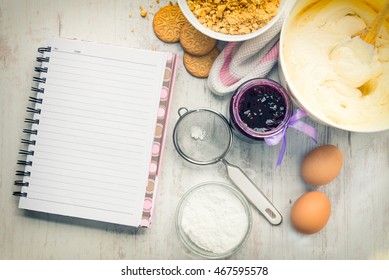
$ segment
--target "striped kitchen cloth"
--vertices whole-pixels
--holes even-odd
[[[266,76],[278,61],[279,47],[279,36],[282,25],[287,9],[284,9],[282,15],[272,27],[264,33],[252,39],[241,42],[230,42],[226,45],[213,64],[208,79],[208,85],[211,91],[216,94],[222,96],[231,93],[246,81],[255,78],[261,78]]]

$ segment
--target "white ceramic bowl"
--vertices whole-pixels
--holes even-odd
[[[310,117],[316,121],[325,125],[338,128],[346,131],[357,132],[376,132],[389,129],[389,120],[385,119],[388,117],[381,118],[365,124],[348,124],[336,123],[323,115],[319,110],[314,108],[313,104],[305,98],[303,93],[297,88],[299,88],[296,82],[291,77],[291,72],[288,66],[288,60],[290,56],[285,55],[285,49],[287,48],[287,44],[285,44],[287,34],[291,34],[289,32],[294,26],[291,22],[296,15],[297,15],[311,3],[317,0],[297,0],[293,7],[291,9],[283,24],[281,32],[280,41],[279,68],[279,75],[281,84],[290,92],[292,99],[298,106],[306,111]],[[383,3],[383,0],[370,0],[374,2],[377,1]],[[298,55],[298,53],[294,53],[294,55]],[[306,77],[306,79],[310,79],[310,77]]]
[[[264,26],[254,32],[248,34],[240,35],[232,35],[224,34],[210,30],[201,24],[189,8],[186,0],[176,0],[182,12],[189,22],[198,30],[204,34],[210,37],[221,41],[232,42],[243,41],[254,38],[265,32],[278,20],[281,15],[283,10],[285,7],[285,0],[280,0],[280,6],[277,15]]]

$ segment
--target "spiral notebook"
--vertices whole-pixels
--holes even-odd
[[[58,38],[49,38],[44,47],[37,49],[41,55],[37,58],[39,66],[35,67],[36,76],[33,80],[37,83],[32,87],[31,105],[27,109],[28,115],[24,121],[29,125],[24,131],[25,137],[21,140],[25,147],[20,150],[21,158],[18,163],[23,169],[15,172],[18,177],[14,184],[20,188],[12,194],[20,197],[19,208],[133,226],[149,227],[152,217],[165,138],[169,110],[172,97],[177,61],[176,54],[114,46],[110,45]]]

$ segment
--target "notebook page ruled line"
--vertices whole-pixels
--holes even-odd
[[[72,102],[79,97],[82,96],[98,101],[107,102],[107,101],[112,102],[115,104],[124,105],[127,109],[131,106],[137,108],[135,107],[140,106],[146,107],[148,106],[143,103],[145,102],[137,102],[135,98],[131,98],[131,100],[127,100],[124,98],[119,99],[121,100],[116,100],[112,101],[112,98],[107,98],[101,97],[94,95],[85,96],[81,94],[75,94],[67,92],[60,92],[52,90],[52,92],[56,92],[56,97],[51,96],[51,99],[56,100],[70,101]],[[101,103],[87,103],[90,104],[94,104],[98,105]]]
[[[126,179],[131,179],[133,174],[139,172],[138,166],[134,166],[130,168],[124,165],[120,166],[118,162],[109,164],[107,163],[103,165],[99,162],[94,160],[86,160],[81,164],[75,160],[71,160],[64,158],[59,158],[54,160],[48,155],[35,156],[33,164],[35,165],[48,167],[44,170],[53,169],[60,169],[73,171],[82,173],[86,173],[95,174],[99,176],[107,176],[114,175],[119,178]],[[126,163],[123,159],[122,163]],[[55,166],[52,165],[55,163]]]
[[[125,160],[128,158],[126,157],[120,156],[116,156],[105,154],[106,156],[110,156],[112,159],[113,160],[101,159],[101,157],[94,157],[80,156],[79,153],[75,154],[67,153],[61,153],[48,151],[48,149],[44,150],[46,151],[42,151],[41,155],[47,155],[45,154],[53,155],[57,158],[61,158],[61,159],[65,158],[69,158],[73,160],[79,158],[89,160],[98,161],[106,163],[110,163],[117,164],[117,163],[121,158],[121,160]],[[138,166],[136,165],[129,165],[132,167]]]
[[[42,192],[29,191],[29,199],[34,200],[40,200],[48,202],[52,202],[56,203],[60,202],[61,204],[73,206],[83,206],[78,210],[83,210],[82,208],[86,208],[98,210],[103,210],[107,212],[113,212],[126,214],[131,215],[135,215],[135,208],[127,206],[128,207],[117,206],[113,204],[109,204],[105,205],[94,203],[89,202],[86,200],[81,200],[60,196],[53,194],[49,194]]]
[[[124,181],[121,183],[114,182],[110,181],[106,181],[88,178],[70,175],[63,173],[59,173],[44,171],[36,171],[35,169],[34,174],[40,174],[45,178],[56,178],[62,178],[63,181],[69,180],[72,184],[78,184],[70,180],[74,178],[74,181],[81,182],[90,182],[99,183],[108,186],[112,186],[111,189],[113,190],[117,190],[120,192],[117,186],[122,187],[128,188],[129,187],[129,183]],[[30,187],[29,185],[29,189],[33,189]]]
[[[45,98],[45,102],[50,101],[55,101],[52,103],[61,102],[70,102],[73,104],[86,104],[89,106],[93,106],[96,108],[100,108],[104,109],[111,108],[117,110],[122,110],[127,112],[130,110],[133,112],[139,113],[139,115],[143,114],[149,110],[149,107],[145,104],[139,103],[138,105],[137,103],[131,104],[125,102],[121,104],[118,100],[116,103],[112,103],[105,104],[99,100],[94,99],[94,100],[88,102],[86,101],[76,101],[71,98],[59,98],[50,96],[50,97]]]
[[[128,196],[132,196],[136,191],[136,186],[129,184],[128,186],[114,189],[107,187],[103,186],[105,185],[91,184],[91,185],[79,183],[75,184],[76,183],[69,184],[60,180],[51,179],[41,176],[35,176],[30,182],[37,184],[45,184],[50,187],[55,188],[55,186],[68,186],[67,188],[74,191],[76,186],[78,191],[79,189],[86,190],[87,193],[100,193],[104,195],[107,194],[111,196],[118,196],[123,197],[123,195]]]
[[[137,67],[141,66],[145,66],[151,68],[156,68],[155,64],[151,63],[140,62],[138,61],[114,58],[110,58],[103,56],[96,55],[84,54],[80,52],[76,52],[62,51],[55,48],[54,47],[53,52],[54,53],[58,53],[62,54],[61,58],[71,60],[73,60],[68,58],[78,56],[77,61],[86,61],[90,64],[93,64],[104,65],[104,61],[108,63],[105,65],[110,65],[114,63],[122,62],[126,65],[130,64],[137,65]]]
[[[115,172],[109,171],[102,167],[101,168],[88,166],[84,165],[85,164],[80,165],[74,164],[73,167],[75,168],[66,167],[69,165],[64,162],[56,161],[57,165],[53,166],[49,164],[39,163],[44,160],[35,160],[34,165],[38,166],[40,169],[45,170],[53,171],[58,170],[63,174],[74,174],[77,175],[78,173],[80,178],[86,178],[92,177],[88,175],[93,175],[94,178],[101,178],[102,180],[107,179],[113,176],[115,177],[114,180],[118,182],[123,181],[123,182],[128,181],[134,180],[132,175],[137,174],[136,170],[131,169],[125,173],[119,170]],[[129,176],[120,176],[124,174]],[[53,161],[49,161],[47,162],[53,163]],[[84,169],[79,168],[83,167]]]
[[[111,153],[100,152],[102,151],[94,148],[96,147],[92,147],[91,150],[72,148],[67,147],[63,145],[54,145],[50,143],[51,144],[45,144],[45,147],[49,147],[46,150],[42,151],[38,150],[40,149],[36,147],[34,151],[38,151],[42,153],[44,153],[51,148],[55,151],[50,154],[57,155],[62,155],[59,152],[66,150],[68,155],[72,155],[72,157],[75,153],[79,159],[88,159],[92,158],[92,156],[96,156],[98,160],[103,157],[104,159],[111,158],[119,159],[124,160],[128,160],[128,156],[124,155],[126,154],[122,152],[120,152],[117,154],[110,152]],[[131,163],[127,162],[126,165],[130,167],[135,167],[140,165],[137,163]],[[89,157],[85,156],[80,156],[85,154],[84,153],[91,156]],[[67,143],[69,142],[65,142],[65,144]],[[99,160],[103,162],[105,161]],[[55,156],[52,157],[56,158]]]
[[[73,66],[62,65],[64,64],[51,63],[52,66],[55,66],[55,69],[50,69],[51,72],[56,72],[56,73],[72,75],[77,75],[74,73],[72,73],[75,69],[79,71],[85,71],[84,76],[92,78],[103,78],[108,79],[107,74],[115,74],[111,76],[126,78],[126,79],[131,78],[135,78],[140,80],[149,81],[150,79],[151,78],[147,77],[136,75],[137,71],[137,69],[133,69],[133,74],[119,72],[122,70],[118,68],[116,72],[112,71],[108,72],[106,67],[104,70],[100,70],[93,68],[89,68],[72,65]],[[122,79],[110,79],[113,81],[122,81]],[[147,71],[151,73],[153,72],[151,71]]]
[[[63,94],[57,94],[53,93],[44,96],[45,98],[42,102],[48,102],[57,104],[62,104],[68,106],[73,104],[77,106],[82,108],[86,107],[85,104],[89,107],[93,107],[99,111],[103,111],[124,110],[120,114],[125,114],[127,110],[128,112],[135,111],[140,114],[147,114],[150,110],[150,106],[148,106],[151,100],[147,100],[140,99],[136,100],[132,99],[127,99],[120,97],[113,97],[114,94],[108,97],[112,100],[109,100],[97,98],[96,99],[93,97],[100,97],[98,93],[94,93],[94,95],[90,96],[85,96],[81,92],[74,90],[70,91],[78,96]],[[45,93],[50,90],[45,89]],[[119,102],[123,100],[123,103]]]
[[[105,80],[108,82],[120,83],[124,83],[129,80],[146,85],[152,80],[155,78],[153,77],[147,77],[139,75],[139,69],[125,70],[127,69],[113,69],[116,71],[110,71],[108,67],[104,66],[103,71],[99,70],[81,67],[78,67],[74,65],[70,66],[56,63],[52,63],[49,70],[51,73],[55,73],[57,77],[63,77],[67,79],[78,80],[82,77],[86,81],[93,79]],[[152,74],[152,70],[148,72]]]
[[[89,58],[87,58],[85,63],[79,61],[84,58],[82,54],[67,54],[71,57],[77,57],[77,61],[70,59],[61,63],[57,60],[55,54],[50,57],[51,62],[49,70],[51,74],[54,71],[56,79],[60,79],[76,82],[88,83],[92,81],[101,85],[109,84],[120,88],[115,84],[126,84],[129,79],[133,85],[137,84],[147,88],[153,86],[149,82],[156,78],[152,75],[155,70],[155,65],[151,65],[140,63],[129,62],[129,61],[116,60],[114,64],[110,60],[111,64],[95,61],[91,62]],[[94,64],[95,68],[104,69],[104,74],[102,75],[89,67]],[[122,75],[117,75],[119,69]],[[120,65],[131,66],[129,67],[121,67]],[[105,59],[97,58],[99,60],[103,60]],[[72,61],[70,65],[68,61]],[[143,75],[147,72],[147,76]]]
[[[39,134],[44,132],[50,135],[40,136],[39,138],[47,141],[45,142],[53,143],[57,142],[58,145],[53,147],[61,147],[65,143],[81,145],[86,145],[100,149],[106,149],[126,153],[126,152],[136,155],[142,153],[136,148],[144,146],[140,143],[136,143],[131,145],[131,147],[128,146],[128,141],[123,142],[102,140],[91,137],[86,137],[78,135],[70,135],[66,133],[55,132],[40,130]],[[70,139],[76,140],[80,139],[83,141],[73,141],[68,138],[64,140],[63,136],[75,136]],[[124,140],[128,140],[127,138]]]
[[[125,213],[130,213],[134,211],[134,207],[130,205],[135,202],[128,198],[122,199],[114,197],[107,197],[111,200],[108,203],[103,197],[92,194],[86,194],[79,192],[77,197],[70,191],[58,189],[47,188],[37,185],[37,188],[33,191],[32,195],[37,194],[35,195],[43,196],[47,197],[53,201],[59,200],[67,202],[67,204],[71,204],[79,206],[85,206],[92,207],[97,209],[106,210],[112,210]]]
[[[111,116],[126,117],[122,115],[124,114],[114,113],[108,113],[105,111],[97,110],[93,110],[80,108],[69,106],[61,105],[57,105],[54,103],[45,102],[42,106],[42,112],[46,105],[49,105],[46,107],[53,108],[62,108],[69,109],[68,112],[75,111],[79,111],[95,113],[95,114],[102,115],[106,114]],[[137,116],[137,114],[133,116],[131,114],[131,118],[142,120],[145,118]]]
[[[125,139],[131,138],[135,140],[143,140],[142,136],[144,136],[142,131],[138,132],[139,131],[134,130],[130,137],[129,135],[121,134],[115,134],[110,132],[110,130],[103,130],[98,128],[100,127],[97,127],[96,131],[92,130],[89,130],[81,128],[69,128],[68,126],[60,125],[49,124],[45,124],[41,126],[43,128],[39,131],[41,132],[45,132],[50,133],[50,131],[43,130],[47,127],[54,127],[63,129],[62,131],[68,130],[70,131],[81,132],[85,132],[85,134],[93,136],[94,135],[99,134],[103,136],[110,136],[116,139],[120,137],[120,138]],[[73,134],[65,134],[67,135],[71,135]],[[127,132],[131,132],[133,131],[129,131]],[[73,135],[75,136],[78,134]],[[113,131],[112,128],[111,131]]]
[[[97,96],[94,91],[86,90],[77,94],[70,92],[63,92],[53,89],[52,84],[50,90],[50,91],[56,94],[56,96],[61,97],[65,96],[69,98],[82,96],[85,97],[97,100],[110,101],[112,101],[112,97],[108,96],[106,97],[101,94]],[[130,105],[134,105],[137,99],[141,99],[143,101],[146,97],[139,96],[139,94],[138,94],[134,96],[124,95],[120,95],[120,97],[121,102]],[[143,102],[141,102],[138,104],[143,104]],[[119,94],[116,93],[117,97]]]
[[[112,196],[101,194],[96,194],[94,191],[93,193],[80,191],[75,192],[71,189],[66,189],[58,188],[50,186],[46,186],[39,184],[35,184],[36,187],[34,191],[43,193],[55,195],[59,197],[71,198],[72,199],[86,200],[86,201],[109,205],[113,205],[127,207],[133,202],[130,197],[126,197],[122,195],[121,197]],[[110,198],[112,200],[107,202],[106,198]]]
[[[79,149],[83,149],[90,152],[94,151],[86,146],[90,146],[91,148],[115,154],[122,153],[128,156],[132,154],[134,156],[139,156],[142,152],[143,142],[142,144],[143,139],[132,135],[124,135],[119,138],[109,134],[95,134],[88,132],[62,128],[58,125],[62,132],[50,131],[51,126],[45,127],[38,131],[37,139],[44,144],[62,146],[65,148],[70,149],[73,147]],[[133,151],[137,151],[136,155]]]
[[[95,117],[87,115],[76,114],[72,114],[67,112],[59,111],[55,111],[47,109],[45,109],[45,112],[47,116],[49,112],[55,115],[60,114],[60,115],[71,116],[77,117],[78,119],[82,119],[82,118],[90,120],[91,119],[97,121],[101,121],[114,122],[118,124],[130,125],[137,126],[144,126],[137,123],[124,121],[114,120],[107,118]],[[58,119],[56,120],[60,120],[62,119]]]
[[[96,67],[90,67],[90,64],[85,64],[87,63],[81,64],[77,62],[70,66],[57,62],[51,56],[52,62],[51,60],[51,65],[55,66],[55,69],[49,71],[54,71],[58,73],[67,73],[75,71],[84,71],[90,75],[88,76],[95,77],[102,77],[102,76],[106,77],[107,72],[113,76],[117,77],[130,78],[134,78],[142,80],[150,80],[150,78],[139,75],[138,69],[134,68],[135,69],[130,69],[119,67],[104,67],[104,69],[96,69]],[[143,72],[153,73],[153,71],[145,71]],[[123,74],[123,70],[129,70],[124,73]],[[74,69],[71,71],[67,70],[69,69]],[[59,57],[55,59],[60,59]]]
[[[117,84],[118,82],[112,83],[111,84],[109,80],[102,80],[94,81],[92,81],[97,79],[95,78],[91,78],[83,76],[79,77],[84,79],[68,79],[61,77],[56,77],[54,82],[53,83],[57,82],[59,84],[63,83],[64,84],[69,84],[69,83],[77,85],[86,85],[90,86],[92,82],[93,83],[93,87],[110,87],[115,89],[124,90],[130,90],[136,88],[141,88],[144,90],[143,91],[147,92],[147,88],[151,88],[151,84],[144,82],[133,81],[129,87],[120,86],[116,85],[111,85],[113,84]],[[125,84],[128,85],[128,83]]]
[[[93,70],[88,70],[80,68],[74,67],[69,67],[69,69],[63,69],[69,71],[63,71],[59,70],[64,66],[55,64],[56,67],[51,66],[49,71],[56,74],[57,78],[62,77],[63,80],[78,81],[82,81],[83,78],[85,82],[92,80],[98,79],[103,80],[109,83],[117,83],[122,84],[120,83],[126,84],[126,82],[129,78],[133,78],[133,83],[135,83],[147,87],[149,87],[150,78],[137,76],[136,75],[122,74],[118,79],[116,72],[114,76],[110,73],[105,72],[104,75],[98,75],[90,73]]]
[[[103,169],[107,171],[122,172],[128,172],[128,171],[127,167],[122,166],[122,169],[118,169],[117,167],[117,163],[111,164],[105,164],[104,167],[100,164],[101,165],[96,165],[94,160],[92,160],[87,163],[85,162],[81,165],[84,167],[99,168],[105,168]],[[67,164],[71,164],[71,166],[77,166],[74,160],[73,160],[61,158],[57,160],[59,160],[62,163]],[[37,157],[35,156],[36,159],[49,161],[53,160],[49,157],[45,157],[43,154],[43,156]]]
[[[72,127],[71,123],[64,121],[59,121],[50,119],[46,119],[39,124],[38,137],[47,140],[59,141],[61,143],[69,143],[85,145],[86,144],[100,148],[104,148],[116,150],[129,151],[138,150],[144,146],[144,138],[147,132],[143,127],[138,128],[127,125],[123,125],[122,127],[112,127],[110,128],[92,124],[88,126],[86,123],[78,124],[77,127]]]
[[[50,90],[48,89],[53,90],[57,89],[57,93],[59,89],[63,89],[68,91],[64,92],[61,93],[72,93],[72,90],[76,91],[78,95],[82,96],[84,94],[88,94],[89,97],[101,96],[108,95],[110,99],[112,94],[110,91],[106,91],[99,89],[82,88],[69,85],[61,84],[57,84],[52,82],[48,85],[45,85],[45,89]],[[135,92],[134,89],[130,89],[132,90],[124,91],[115,91],[115,93],[114,93],[117,97],[126,98],[136,99],[143,100],[149,100],[149,97],[147,95],[148,91],[141,89],[137,89]]]
[[[113,126],[111,126],[107,124],[103,124],[102,122],[92,123],[94,122],[83,122],[79,120],[78,123],[82,125],[87,125],[102,128],[111,128],[111,129],[116,126],[113,125],[118,124],[115,122],[113,122],[109,123]],[[122,130],[124,125],[134,126],[138,126],[142,127],[144,126],[138,123],[128,123],[122,122],[118,128],[118,129]],[[63,122],[67,122],[60,118],[50,117],[46,116],[45,119],[45,120],[49,120]],[[105,119],[102,120],[106,121]],[[43,120],[42,123],[44,123]]]
[[[129,65],[133,67],[126,67],[120,66],[116,64],[105,64],[89,62],[83,62],[73,59],[65,59],[54,56],[50,56],[51,64],[56,69],[52,71],[68,73],[75,71],[89,74],[90,76],[99,77],[103,75],[115,76],[117,78],[137,79],[142,80],[146,80],[153,79],[153,77],[146,77],[140,74],[139,70],[143,73],[153,74],[155,70],[145,67],[139,69],[139,66],[135,64]],[[73,62],[69,66],[69,61]],[[100,66],[102,68],[96,68],[96,66]]]
[[[128,186],[129,182],[140,183],[136,175],[140,172],[139,166],[133,165],[126,165],[126,160],[122,159],[115,162],[110,162],[104,161],[104,165],[99,161],[79,157],[75,160],[74,158],[69,159],[68,157],[54,154],[55,156],[55,160],[52,159],[53,154],[42,154],[33,161],[34,169],[31,173],[31,178],[36,174],[32,172],[38,169],[39,171],[50,173],[53,175],[63,175],[68,174],[69,176],[74,174],[78,178],[87,180],[89,178],[94,178],[108,182],[114,182],[121,183],[125,186]],[[78,163],[82,160],[82,164]]]
[[[53,137],[40,137],[40,138],[45,146],[54,148],[59,149],[66,149],[69,153],[73,150],[77,152],[86,152],[90,153],[92,152],[106,156],[112,156],[119,157],[123,159],[127,159],[128,157],[135,156],[140,156],[141,153],[137,147],[142,147],[141,143],[140,145],[133,145],[127,148],[117,147],[117,145],[110,145],[112,146],[104,145],[97,145],[93,143],[100,143],[98,139],[93,142],[89,141],[79,142],[61,138],[60,139]],[[86,149],[85,145],[91,147],[91,149]],[[112,141],[108,143],[113,143]]]
[[[46,42],[52,49],[48,66],[49,71],[45,73],[46,83],[41,85],[44,89],[42,104],[37,104],[41,111],[37,135],[32,135],[37,144],[34,148],[35,156],[31,170],[30,185],[27,190],[29,199],[37,201],[46,201],[41,207],[52,205],[56,213],[61,212],[61,204],[65,213],[79,212],[80,217],[98,215],[100,219],[107,219],[101,211],[91,211],[86,209],[96,209],[111,212],[128,213],[120,218],[120,223],[139,225],[141,217],[148,177],[155,126],[158,115],[158,107],[167,56],[162,53],[114,47],[102,44],[97,45],[83,42],[53,38]],[[27,208],[32,208],[33,202],[24,202]]]

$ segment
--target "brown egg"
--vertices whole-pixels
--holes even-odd
[[[317,232],[321,230],[327,223],[330,216],[331,208],[330,202],[328,198],[324,193],[317,191],[310,191],[301,196],[294,204],[291,211],[291,220],[293,225],[295,229],[302,233],[307,234],[312,234]]]
[[[309,184],[316,186],[321,186],[329,183],[337,177],[343,164],[343,155],[341,151],[336,147],[332,145],[323,145],[313,150],[307,154],[302,163],[301,168],[301,174],[304,180]]]

